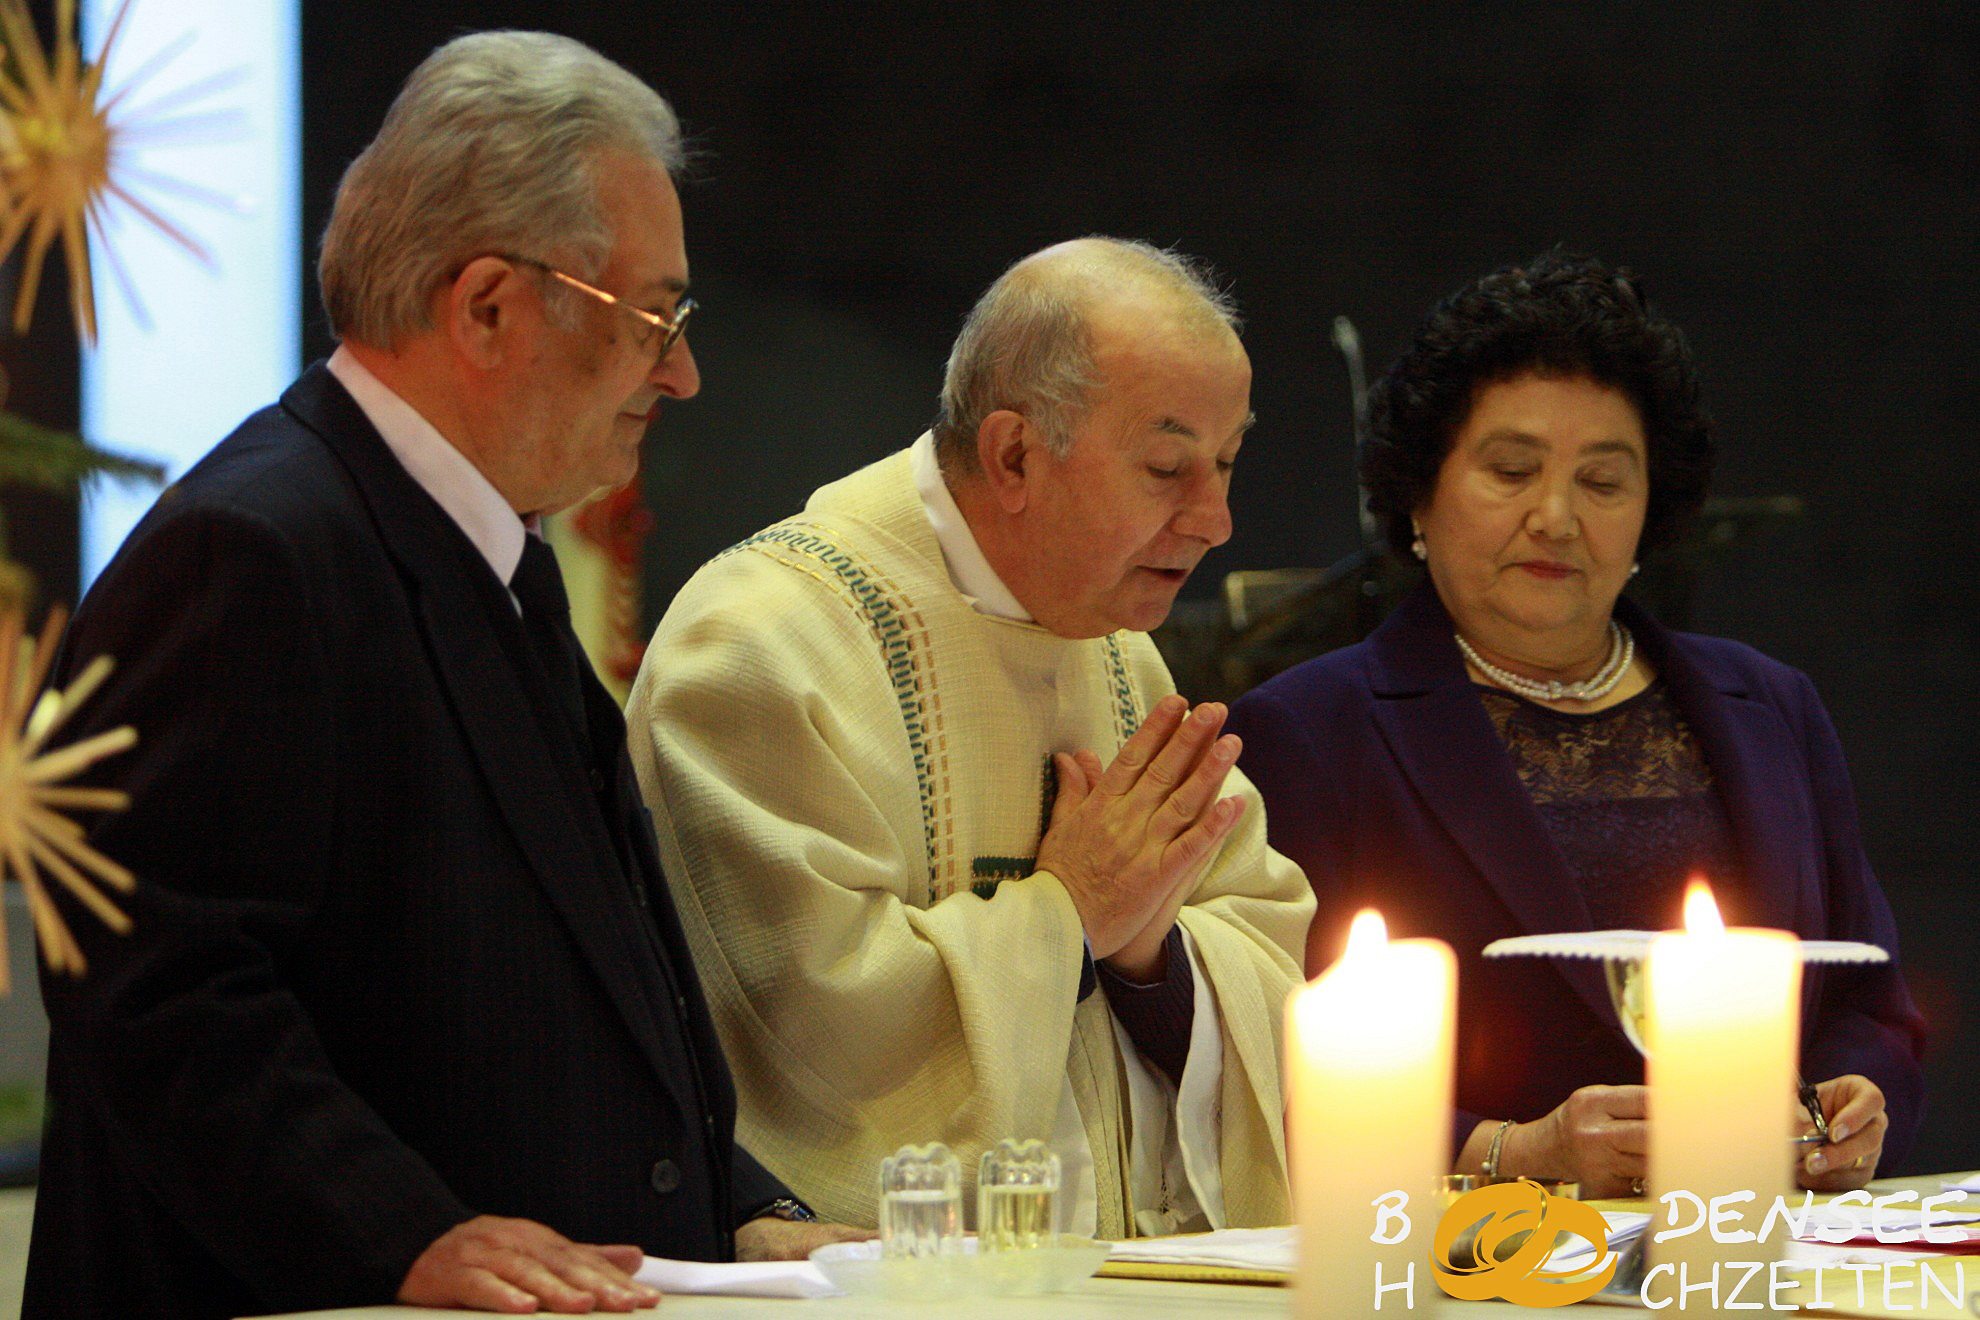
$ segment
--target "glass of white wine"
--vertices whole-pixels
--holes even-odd
[[[1056,1214],[1061,1174],[1060,1158],[1044,1142],[1034,1139],[1020,1141],[1006,1138],[983,1154],[979,1168],[977,1222],[979,1251],[986,1252],[1039,1249],[1058,1245]]]

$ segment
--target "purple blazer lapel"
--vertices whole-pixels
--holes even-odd
[[[1371,637],[1369,672],[1376,724],[1401,770],[1431,813],[1505,905],[1524,934],[1588,929],[1591,920],[1586,903],[1524,788],[1462,666],[1446,612],[1427,583],[1411,595]],[[1604,1022],[1616,1020],[1599,964],[1580,960],[1553,960],[1553,965]]]
[[[1814,877],[1813,841],[1819,833],[1804,786],[1810,777],[1798,742],[1777,711],[1754,694],[1746,677],[1657,623],[1627,599],[1618,602],[1617,616],[1637,637],[1639,646],[1661,676],[1704,753],[1732,827],[1743,873],[1735,877],[1709,877],[1729,921],[1794,929],[1808,937],[1821,934],[1817,897],[1804,883]]]

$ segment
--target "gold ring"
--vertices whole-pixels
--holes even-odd
[[[1630,1190],[1633,1197],[1641,1198],[1645,1192],[1645,1180],[1641,1177],[1635,1177],[1630,1180]]]

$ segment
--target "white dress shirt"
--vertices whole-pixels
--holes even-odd
[[[502,583],[508,585],[520,561],[527,531],[521,518],[476,466],[426,419],[341,346],[330,357],[327,368],[346,389],[409,475],[429,494],[470,539]]]

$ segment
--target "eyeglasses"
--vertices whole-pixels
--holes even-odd
[[[609,305],[616,307],[639,319],[644,325],[642,344],[651,338],[656,330],[661,337],[653,360],[656,367],[681,337],[691,316],[698,305],[692,298],[681,298],[671,319],[639,307],[536,259],[511,254],[496,253],[501,259],[538,269],[564,284]]]

